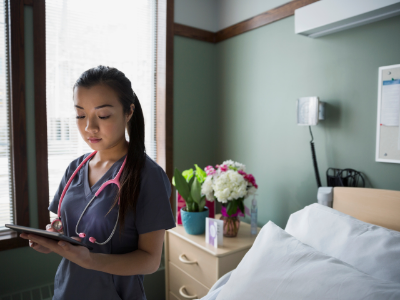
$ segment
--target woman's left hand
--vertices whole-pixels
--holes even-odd
[[[76,246],[69,243],[65,241],[57,241],[43,237],[32,234],[21,233],[19,237],[30,240],[30,244],[32,242],[40,245],[47,248],[56,253],[86,269],[90,269],[91,261],[92,260],[90,251],[86,247],[82,246]],[[71,237],[78,241],[82,240],[78,237]]]

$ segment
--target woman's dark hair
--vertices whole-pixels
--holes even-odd
[[[110,210],[118,203],[118,199],[120,199],[119,212],[119,220],[120,228],[122,230],[127,211],[131,209],[136,213],[136,205],[140,191],[141,181],[141,171],[145,163],[146,158],[145,141],[145,133],[143,112],[139,101],[132,88],[130,80],[122,72],[115,68],[100,65],[100,66],[85,71],[78,79],[74,85],[73,89],[80,87],[89,88],[98,85],[105,85],[111,88],[116,92],[123,107],[123,112],[126,114],[130,113],[132,104],[134,104],[134,111],[127,125],[127,129],[129,136],[129,143],[126,164],[120,179],[121,186],[117,196]]]

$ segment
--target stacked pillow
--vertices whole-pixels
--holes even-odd
[[[315,249],[349,264],[361,271],[380,279],[393,281],[400,284],[400,232],[363,222],[350,216],[328,207],[317,204],[313,204],[291,215],[285,229],[288,233],[303,243],[307,244]]]
[[[290,218],[285,231],[280,228],[270,221],[262,228],[254,244],[231,275],[229,281],[223,286],[216,299],[220,300],[267,299],[356,299],[400,299],[400,269],[399,265],[400,251],[400,233],[377,226],[362,222],[327,207],[314,204],[294,214]]]

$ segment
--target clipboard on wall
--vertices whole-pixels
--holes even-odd
[[[400,64],[396,65],[386,66],[379,68],[378,93],[377,125],[376,144],[376,161],[390,163],[400,163]]]

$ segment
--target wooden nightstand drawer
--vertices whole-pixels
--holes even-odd
[[[169,283],[170,296],[173,294],[171,298],[177,297],[182,300],[193,299],[198,299],[204,297],[208,293],[209,289],[187,274],[181,270],[176,266],[173,263],[169,262],[168,272],[168,276],[172,279]]]
[[[169,300],[180,300],[176,295],[171,292],[169,292]]]
[[[210,254],[182,239],[172,234],[169,234],[169,245],[168,254],[169,260],[181,269],[209,288],[218,280],[217,274],[218,258]]]

